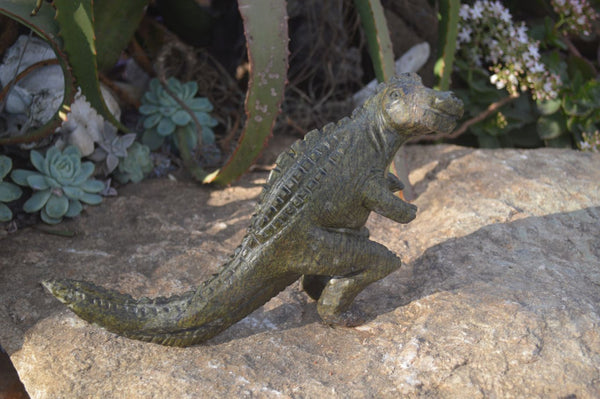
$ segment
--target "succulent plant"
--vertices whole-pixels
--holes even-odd
[[[105,161],[103,168],[106,175],[107,175],[113,172],[119,163],[119,158],[125,158],[128,154],[127,149],[132,145],[136,138],[136,134],[132,133],[119,136],[116,131],[112,129],[108,130],[105,129],[99,142],[98,141],[99,146],[89,158],[96,162],[101,162]]]
[[[31,187],[34,191],[32,195],[24,204],[23,209],[29,213],[40,211],[42,220],[49,224],[56,224],[62,221],[63,217],[75,217],[82,211],[82,203],[94,205],[99,204],[103,199],[98,193],[104,189],[104,183],[90,178],[94,172],[94,164],[90,162],[81,162],[81,156],[79,150],[74,146],[68,146],[62,151],[56,147],[51,147],[44,156],[33,149],[30,153],[30,159],[37,172],[28,170],[16,169],[11,174],[12,179],[19,185]]]
[[[115,177],[122,183],[126,183],[129,181],[136,183],[142,180],[146,174],[148,174],[154,167],[150,154],[150,150],[148,146],[135,142],[128,148],[127,155],[119,164],[117,170],[115,173]]]
[[[152,149],[158,148],[164,142],[165,138],[172,135],[179,128],[187,128],[184,135],[189,148],[195,148],[198,144],[198,138],[195,129],[190,129],[195,125],[189,111],[191,110],[202,128],[202,142],[209,144],[215,141],[214,133],[211,128],[217,125],[217,121],[208,114],[213,108],[209,100],[202,97],[195,97],[198,90],[197,83],[192,81],[183,84],[174,78],[169,78],[167,82],[168,88],[174,94],[185,104],[188,109],[184,109],[161,85],[157,79],[150,80],[149,89],[143,96],[139,112],[145,116],[143,126],[145,130],[142,141]],[[178,139],[173,141],[179,147]]]
[[[9,182],[4,182],[3,180],[12,167],[12,160],[8,157],[0,154],[0,222],[6,222],[11,220],[13,215],[10,209],[3,203],[17,200],[22,194],[21,188]]]

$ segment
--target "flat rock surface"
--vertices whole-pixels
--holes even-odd
[[[127,340],[81,320],[43,290],[38,281],[51,277],[84,279],[137,296],[167,296],[191,289],[217,270],[243,236],[267,173],[250,173],[232,188],[214,190],[188,182],[152,180],[123,188],[118,197],[106,200],[101,206],[88,208],[81,217],[58,226],[77,233],[71,239],[28,229],[0,238],[0,344],[9,354],[31,398],[118,397],[153,398],[291,397],[526,398],[600,398],[600,155],[566,150],[476,150],[451,146],[413,147],[406,150],[419,208],[417,220],[403,226],[373,214],[368,223],[372,237],[402,256],[404,267],[361,293],[355,302],[371,319],[357,328],[331,328],[320,323],[314,304],[295,284],[231,328],[203,345],[181,349]]]

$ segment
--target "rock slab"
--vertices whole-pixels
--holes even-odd
[[[0,240],[0,344],[10,355],[31,398],[116,397],[155,398],[288,397],[481,398],[600,398],[600,155],[566,150],[476,150],[451,146],[409,147],[406,152],[419,208],[417,219],[408,225],[399,225],[374,214],[368,222],[372,237],[401,255],[405,267],[360,293],[356,304],[372,318],[358,328],[330,328],[320,323],[313,303],[295,284],[236,325],[205,344],[183,350],[129,340],[84,322],[43,291],[38,281],[52,277],[80,278],[139,296],[169,295],[184,292],[214,273],[242,238],[266,174],[250,174],[234,187],[216,191],[184,182],[153,180],[126,187],[117,198],[88,209],[83,216],[60,226],[78,233],[74,238],[57,237],[27,228]]]

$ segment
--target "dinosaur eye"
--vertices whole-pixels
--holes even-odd
[[[402,94],[400,90],[394,90],[390,93],[389,97],[393,100],[399,99],[400,98]]]

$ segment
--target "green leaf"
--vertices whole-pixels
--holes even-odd
[[[205,183],[215,182],[220,185],[225,185],[238,178],[244,173],[260,153],[272,131],[283,97],[286,80],[288,63],[288,29],[286,6],[285,2],[278,0],[238,0],[238,7],[242,16],[247,44],[251,75],[249,79],[245,103],[245,108],[247,116],[243,133],[240,138],[236,149],[227,162],[219,171],[215,172],[203,179]]]
[[[95,43],[97,51],[98,69],[101,71],[105,71],[113,67],[130,41],[135,31],[138,27],[148,4],[148,0],[102,0],[93,2],[94,28],[96,39]]]
[[[35,150],[31,150],[30,153],[30,159],[34,167],[39,171],[45,174],[48,174],[48,170],[46,170],[45,166],[45,162],[44,156],[42,156],[39,152]]]
[[[143,115],[151,115],[158,112],[160,107],[154,104],[142,104],[138,109],[139,113]],[[146,94],[150,94],[148,91]]]
[[[53,219],[59,219],[63,217],[68,210],[69,202],[67,197],[63,196],[51,195],[46,204],[44,208],[45,211],[48,216]]]
[[[87,204],[94,205],[100,204],[102,202],[102,198],[100,195],[89,193],[84,193],[80,199],[80,201],[81,201]]]
[[[12,161],[9,157],[2,155],[0,155],[0,181],[9,173],[12,167]]]
[[[79,200],[73,200],[69,199],[69,205],[68,210],[65,214],[64,216],[67,217],[72,218],[80,214],[83,208]]]
[[[102,181],[92,179],[84,182],[81,186],[81,187],[85,192],[90,193],[98,193],[102,191],[104,189],[105,185]]]
[[[39,174],[32,174],[27,178],[27,182],[30,187],[36,190],[44,190],[50,187],[49,186],[45,177]]]
[[[45,223],[53,225],[56,224],[60,223],[62,220],[62,218],[56,219],[49,216],[46,212],[45,207],[41,212],[40,214],[41,218]]]
[[[79,170],[73,181],[72,185],[78,186],[82,184],[88,179],[91,177],[94,172],[95,168],[94,164],[91,162],[83,162],[80,166]]]
[[[203,97],[198,97],[186,101],[186,105],[191,109],[194,111],[206,112],[210,112],[214,109],[211,103],[207,98]]]
[[[163,136],[167,136],[171,134],[172,134],[175,129],[176,126],[171,120],[167,118],[166,118],[161,119],[161,120],[156,128],[156,132],[160,135]]]
[[[72,200],[76,200],[80,199],[84,192],[80,187],[65,186],[62,189],[64,193],[67,198]]]
[[[561,104],[561,100],[559,99],[555,99],[551,100],[542,100],[544,101],[537,100],[536,103],[537,109],[540,114],[545,115],[549,115],[554,113],[560,109]]]
[[[544,140],[548,140],[557,138],[564,132],[566,131],[566,123],[564,117],[560,114],[556,113],[548,116],[541,116],[538,120],[536,125],[536,129],[539,137]]]
[[[50,189],[34,192],[32,196],[25,202],[23,206],[23,210],[28,213],[33,213],[38,211],[43,208],[46,203],[50,197],[52,193]]]
[[[142,140],[143,144],[147,145],[151,150],[155,150],[157,149],[163,144],[164,140],[164,136],[161,136],[153,130],[147,130],[143,133]]]
[[[395,67],[393,49],[387,24],[385,17],[383,8],[379,0],[354,0],[355,7],[360,17],[362,27],[365,33],[367,40],[367,45],[378,81],[383,82],[388,80],[395,75]]]
[[[435,73],[439,79],[439,90],[448,90],[450,86],[450,80],[453,68],[457,42],[460,4],[460,0],[439,0],[439,4],[441,19],[439,24],[438,45],[439,50],[438,57],[435,67]]]
[[[56,8],[56,20],[60,27],[60,35],[63,41],[63,47],[68,56],[70,65],[82,93],[95,110],[110,122],[121,130],[128,131],[112,114],[106,105],[100,90],[94,29],[92,0],[54,0],[53,4]]]
[[[7,182],[0,182],[0,202],[8,202],[13,201],[19,198],[22,194],[22,190],[17,186],[11,183]]]
[[[0,203],[0,222],[7,222],[11,220],[13,216],[11,210],[4,204]]]
[[[188,112],[184,110],[179,110],[174,113],[171,117],[171,119],[176,125],[180,126],[184,126],[191,122],[192,119]]]
[[[22,186],[28,186],[27,178],[30,176],[35,175],[39,175],[39,173],[27,170],[20,169],[16,169],[12,171],[11,176],[12,180],[16,183]]]

